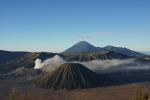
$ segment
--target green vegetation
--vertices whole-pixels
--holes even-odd
[[[149,94],[147,92],[143,92],[139,89],[137,89],[135,94],[132,99],[133,100],[150,100]]]
[[[17,89],[15,88],[13,88],[10,94],[10,100],[17,100]]]

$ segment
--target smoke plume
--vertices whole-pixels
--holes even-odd
[[[61,56],[56,55],[52,58],[49,58],[42,62],[40,59],[36,59],[35,61],[35,65],[34,69],[42,69],[44,71],[51,71],[55,69],[61,65],[61,64],[65,63],[65,59],[64,61],[63,58],[59,57]]]

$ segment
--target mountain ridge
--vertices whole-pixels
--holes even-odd
[[[76,53],[83,52],[95,52],[99,49],[99,51],[102,50],[103,51],[101,48],[98,48],[85,41],[81,41],[77,43],[69,48],[62,53],[74,52]]]
[[[25,54],[29,54],[31,52],[19,51],[10,51],[0,50],[0,64],[2,65],[10,61],[18,58],[25,55]]]
[[[128,56],[135,57],[140,57],[145,55],[139,52],[135,51],[134,51],[124,47],[125,48],[121,47],[117,47],[109,45],[104,47],[98,47],[94,46],[89,43],[85,41],[81,41],[77,43],[72,46],[61,53],[85,53],[85,52],[89,53],[93,53],[96,52],[94,53],[99,52],[108,52],[112,51],[117,53],[124,54]]]

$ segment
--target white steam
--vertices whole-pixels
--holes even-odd
[[[43,68],[43,64],[41,59],[36,59],[35,61],[35,65],[34,69],[39,69]]]
[[[116,67],[120,66],[133,64],[134,59],[129,59],[121,60],[117,59],[114,59],[110,60],[95,60],[86,62],[82,62],[80,63],[86,66],[90,69],[95,70],[103,70]]]
[[[131,70],[143,70],[150,69],[150,65],[142,64],[141,64],[137,62],[135,62],[135,59],[126,59],[124,60],[115,59],[111,60],[94,60],[85,62],[81,62],[75,61],[77,62],[71,62],[74,63],[79,63],[84,65],[88,68],[94,71],[98,72],[107,71],[105,72],[110,71],[120,71],[124,70],[122,71]],[[66,61],[61,57],[57,55],[56,54],[53,58],[49,58],[42,62],[40,59],[36,59],[35,61],[35,65],[34,69],[40,69],[46,72],[48,72],[52,71],[57,68],[62,64],[68,62]]]
[[[52,58],[49,58],[42,62],[40,59],[36,59],[35,61],[35,65],[34,69],[41,69],[45,71],[51,71],[58,67],[62,64],[66,62],[62,59],[64,58],[59,57],[61,56],[56,55]]]

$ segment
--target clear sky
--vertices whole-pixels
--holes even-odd
[[[49,51],[60,52],[69,47],[75,43],[81,40],[87,41],[96,46],[102,47],[108,45],[127,47],[128,48],[139,51],[150,51],[150,0],[0,0],[0,50],[27,51]]]

